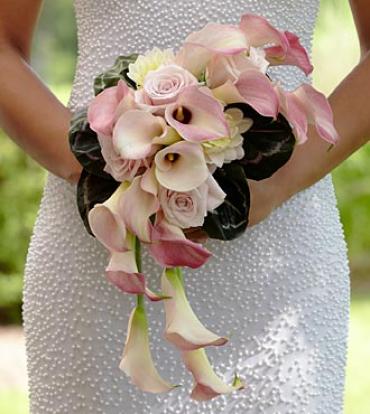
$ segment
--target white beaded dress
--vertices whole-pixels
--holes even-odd
[[[245,390],[204,403],[195,403],[188,397],[193,381],[183,366],[179,353],[162,339],[163,321],[162,305],[156,302],[149,307],[152,349],[159,370],[164,377],[183,386],[168,394],[154,395],[138,391],[118,368],[123,348],[129,314],[135,299],[121,293],[104,278],[107,254],[99,243],[86,233],[76,208],[75,187],[49,174],[27,258],[23,310],[27,349],[31,414],[220,414],[342,414],[349,304],[349,274],[345,244],[330,176],[292,198],[260,224],[250,229],[240,238],[231,242],[210,241],[208,246],[215,256],[202,269],[185,271],[189,300],[204,324],[213,331],[232,336],[226,346],[209,349],[210,358],[217,372],[229,381],[236,370],[248,384]],[[144,51],[155,46],[176,48],[187,34],[211,21],[236,23],[242,13],[251,12],[263,15],[279,28],[296,32],[309,52],[319,0],[75,0],[79,49],[77,69],[69,106],[73,111],[86,106],[93,94],[92,83],[94,76],[111,65],[117,55]],[[275,72],[287,88],[293,88],[305,78],[297,70],[284,67]],[[145,256],[144,269],[152,287],[160,269]]]

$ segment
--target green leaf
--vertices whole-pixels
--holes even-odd
[[[94,89],[95,95],[97,95],[107,88],[114,86],[118,84],[119,80],[123,80],[129,85],[136,89],[136,84],[127,76],[129,64],[133,63],[137,60],[138,54],[133,54],[126,56],[119,56],[112,67],[103,72],[95,78],[94,83]]]
[[[234,162],[229,164],[225,164],[222,168],[217,169],[213,175],[215,179],[226,194],[225,202],[212,213],[208,213],[204,221],[203,229],[208,235],[211,238],[223,240],[231,240],[241,235],[247,227],[250,204],[250,193],[243,167]]]
[[[105,164],[106,164],[101,152],[101,148],[98,139],[97,134],[92,130],[91,130],[87,120],[87,110],[85,109],[75,113],[72,118],[69,133],[69,141],[71,150],[81,165],[90,173],[106,178],[111,177],[104,170]]]
[[[260,180],[265,179],[271,176],[289,160],[293,152],[296,140],[289,123],[280,113],[275,121],[273,118],[262,116],[247,104],[233,104],[228,107],[237,107],[243,111],[245,117],[253,119],[253,125],[246,133],[242,134],[244,138],[243,146],[245,153],[244,159],[237,161],[244,169],[247,178],[255,180]]]
[[[111,177],[107,179],[90,173],[84,169],[79,180],[77,188],[77,202],[80,215],[88,232],[92,235],[92,232],[88,222],[88,214],[95,204],[104,202],[111,196],[118,187],[120,183],[116,181]]]

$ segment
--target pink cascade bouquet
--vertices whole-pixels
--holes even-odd
[[[137,304],[130,315],[127,336],[120,367],[141,390],[154,393],[169,391],[176,386],[162,379],[155,367],[150,351],[147,319],[144,305],[145,299],[163,302],[165,310],[165,338],[179,349],[185,365],[194,377],[193,400],[206,400],[244,388],[242,380],[236,375],[232,384],[227,384],[214,372],[205,352],[206,347],[226,345],[228,338],[212,332],[202,325],[187,301],[181,267],[200,268],[212,255],[203,245],[188,238],[188,229],[200,228],[210,238],[230,240],[242,234],[248,225],[249,201],[248,179],[259,180],[269,177],[289,160],[296,144],[301,145],[307,140],[308,124],[313,124],[320,136],[333,145],[337,139],[331,109],[325,97],[308,84],[303,84],[294,91],[285,91],[268,70],[273,65],[295,65],[307,75],[313,70],[307,54],[295,34],[278,30],[262,17],[245,13],[238,25],[210,23],[200,30],[189,35],[177,53],[156,48],[143,55],[120,56],[114,66],[95,78],[95,97],[87,109],[76,113],[71,123],[70,140],[72,151],[84,168],[78,186],[78,206],[86,227],[109,252],[110,258],[106,271],[107,279],[123,292],[137,295]],[[160,293],[151,290],[141,269],[140,246],[145,246],[150,254],[163,269]]]

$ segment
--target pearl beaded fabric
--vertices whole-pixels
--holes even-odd
[[[85,231],[76,207],[76,188],[49,174],[27,258],[23,311],[27,349],[31,414],[227,414],[342,414],[344,376],[349,307],[349,275],[345,244],[330,176],[295,196],[275,211],[265,221],[250,229],[240,238],[231,242],[209,241],[208,246],[214,256],[203,268],[184,272],[189,299],[204,324],[212,330],[232,338],[224,347],[209,349],[210,358],[218,374],[230,382],[236,370],[248,384],[245,390],[199,404],[189,399],[192,382],[177,351],[163,340],[163,312],[161,302],[148,307],[153,355],[164,378],[183,385],[166,395],[152,395],[137,390],[118,367],[123,349],[129,313],[135,302],[135,298],[122,294],[104,278],[104,269],[107,263],[107,255],[103,247]],[[242,13],[251,12],[264,15],[280,28],[296,32],[309,51],[318,5],[316,0],[75,0],[78,28],[79,50],[77,69],[69,106],[73,111],[86,106],[93,94],[92,82],[95,75],[111,65],[117,55],[145,51],[155,46],[176,48],[188,33],[198,29],[208,22],[236,23]],[[294,68],[283,67],[271,72],[288,88],[295,88],[305,77]],[[144,252],[144,270],[152,287],[157,288],[160,269]]]

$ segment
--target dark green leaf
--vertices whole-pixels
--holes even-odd
[[[208,213],[203,226],[203,230],[207,233],[210,238],[225,240],[231,240],[241,235],[245,230],[248,224],[248,219],[250,204],[250,195],[247,181],[243,167],[234,162],[229,164],[225,164],[222,168],[217,169],[213,175],[220,186],[227,195],[223,204],[216,209],[213,213]]]
[[[247,132],[243,134],[244,140],[243,146],[245,153],[245,157],[237,162],[243,166],[247,178],[255,180],[261,180],[270,177],[290,159],[296,142],[292,129],[283,115],[279,114],[276,120],[272,118],[262,116],[248,105],[244,104],[233,104],[228,107],[237,107],[242,110],[245,116],[253,119],[253,125]]]
[[[92,234],[88,221],[88,212],[98,203],[102,203],[108,199],[118,187],[120,184],[111,178],[107,179],[91,174],[84,169],[82,172],[77,188],[77,201],[79,212],[86,228],[89,233]]]
[[[136,89],[136,83],[130,79],[127,75],[129,64],[135,62],[139,54],[132,54],[128,56],[119,56],[116,60],[113,66],[102,73],[95,78],[94,83],[94,89],[95,95],[97,95],[107,88],[114,86],[122,79],[128,84]]]
[[[91,130],[87,121],[87,110],[82,110],[76,113],[75,113],[71,121],[71,124],[69,132],[69,139],[71,150],[80,163],[89,173],[101,176],[109,179],[109,175],[103,170],[105,166],[105,162],[101,153],[101,148],[98,139],[97,134]]]

